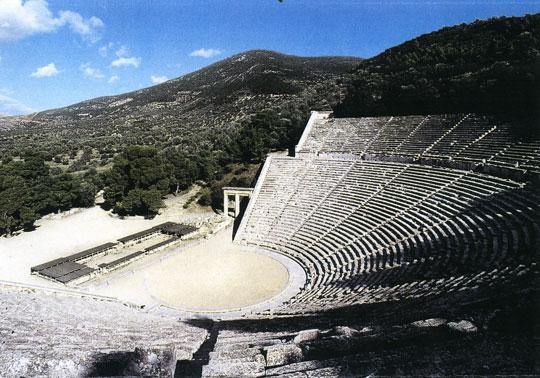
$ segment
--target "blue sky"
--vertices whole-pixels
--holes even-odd
[[[239,52],[256,48],[270,49],[296,55],[343,55],[371,57],[392,46],[424,33],[446,26],[497,16],[521,15],[540,12],[540,1],[492,1],[465,0],[419,1],[285,0],[281,3],[276,0],[197,0],[191,1],[135,0],[0,0],[0,114],[19,114],[63,106],[99,96],[116,94],[149,86],[164,80],[177,77]]]

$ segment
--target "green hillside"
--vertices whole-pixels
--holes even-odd
[[[540,14],[521,17],[505,17],[448,27],[419,37],[387,50],[379,55],[361,62],[351,75],[344,79],[347,86],[347,94],[334,109],[337,116],[355,116],[397,114],[425,114],[463,112],[494,113],[524,117],[538,116],[539,109],[540,51]]]

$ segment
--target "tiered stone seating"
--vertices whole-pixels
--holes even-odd
[[[467,115],[455,124],[451,130],[442,137],[431,149],[427,150],[423,154],[434,156],[451,157],[455,156],[474,141],[482,137],[491,130],[491,125],[485,122],[485,119],[475,115]]]
[[[410,135],[405,142],[394,151],[394,154],[421,155],[431,148],[440,140],[453,130],[453,129],[464,117],[465,115],[455,114],[446,115],[428,116]]]
[[[392,298],[397,295],[414,297],[426,293],[421,282],[410,282],[419,287],[395,287],[379,295],[365,294],[370,275],[384,270],[406,276],[448,264],[458,275],[436,284],[443,291],[469,278],[469,273],[489,272],[507,263],[528,259],[527,249],[540,233],[537,216],[540,212],[539,198],[532,189],[522,183],[467,171],[408,164],[354,160],[277,158],[273,157],[259,192],[254,198],[254,211],[246,215],[244,232],[237,235],[237,241],[271,249],[293,257],[305,266],[309,280],[305,290],[284,307],[284,311],[316,311],[378,300],[381,296]],[[518,269],[528,270],[527,263]]]
[[[428,118],[424,116],[409,116],[407,117],[392,117],[389,122],[387,122],[376,138],[374,138],[369,146],[369,151],[373,153],[389,154],[393,154],[405,143],[409,140],[409,137]]]
[[[530,143],[526,143],[518,142],[500,151],[488,160],[490,164],[512,167],[531,170],[535,172],[540,172],[540,141],[535,141]]]
[[[485,303],[499,299],[505,304],[511,296],[526,297],[537,272],[535,252],[540,242],[540,196],[534,184],[497,170],[491,175],[476,172],[480,165],[498,166],[524,172],[537,172],[539,142],[521,141],[512,136],[507,125],[494,124],[492,119],[472,114],[460,114],[349,119],[332,119],[329,114],[315,114],[297,149],[297,158],[269,158],[236,236],[236,242],[266,248],[286,255],[300,263],[306,271],[307,281],[304,288],[286,303],[259,314],[262,319],[248,327],[244,324],[222,325],[202,372],[203,376],[336,376],[466,374],[510,373],[514,371],[534,372],[532,360],[522,353],[523,361],[500,365],[508,346],[495,347],[502,339],[490,338],[490,361],[480,366],[463,362],[476,360],[470,355],[485,355],[484,334],[469,345],[478,328],[467,320],[448,322],[444,319],[430,319],[389,327],[337,327],[332,330],[310,329],[298,332],[307,320],[334,323],[333,316],[351,319],[369,314],[378,321],[400,322],[416,313],[441,313],[471,303],[489,313]],[[516,335],[513,346],[524,340],[523,335]],[[274,323],[286,316],[286,326]],[[464,340],[455,340],[459,333],[467,335]]]
[[[325,126],[330,122],[328,118],[332,112],[312,112],[311,116],[310,121],[306,127],[306,129],[311,129],[311,125],[315,126],[309,133],[309,138],[301,141],[300,142],[302,146],[302,150],[308,152],[318,150],[321,148],[326,136],[329,132],[330,128]],[[297,152],[303,152],[298,150]]]
[[[269,170],[266,176],[269,184],[261,189],[261,200],[253,209],[251,213],[260,220],[257,224],[247,224],[245,232],[249,234],[253,233],[253,228],[257,228],[255,235],[261,231],[265,233],[270,229],[275,221],[283,211],[292,193],[289,189],[296,186],[303,176],[306,165],[303,160],[282,159],[278,158],[269,163]]]
[[[350,154],[367,157],[371,160],[380,160],[403,161],[403,158],[421,163],[426,162],[430,165],[437,163],[458,168],[462,168],[457,162],[462,162],[504,168],[500,174],[507,172],[525,172],[540,173],[540,140],[536,139],[526,140],[513,134],[510,130],[511,126],[494,118],[473,114],[456,114],[417,116],[347,118],[334,118],[328,113],[321,114],[315,113],[309,129],[303,137],[297,149],[299,156],[314,155],[336,156]],[[487,171],[491,173],[499,173],[495,170]]]
[[[329,133],[325,137],[324,142],[321,148],[321,153],[331,153],[335,152],[359,154],[363,153],[369,146],[372,140],[378,136],[384,130],[385,126],[391,119],[390,117],[378,117],[374,118],[350,119],[334,119],[333,123],[329,125],[330,129]],[[357,131],[362,129],[362,133]]]
[[[176,367],[177,376],[316,376],[427,375],[538,375],[540,371],[529,346],[534,345],[534,312],[538,271],[536,254],[540,243],[540,194],[526,174],[515,179],[481,173],[477,168],[484,165],[528,173],[540,173],[540,141],[525,141],[512,135],[508,125],[494,123],[492,119],[472,114],[333,119],[328,113],[315,113],[297,148],[298,157],[269,157],[237,232],[235,242],[269,249],[294,259],[306,270],[306,286],[287,302],[239,320],[177,322],[170,314],[179,315],[174,309],[145,311],[110,299],[71,292],[0,287],[0,376],[65,376],[172,375]],[[110,269],[178,239],[172,238],[102,266]],[[182,230],[167,223],[119,241],[128,242],[168,228],[173,235]],[[55,268],[70,261],[59,259],[32,269],[36,271]],[[466,162],[466,169],[443,163]],[[69,263],[64,268],[80,270],[78,265]]]
[[[497,125],[488,129],[485,134],[475,139],[470,140],[470,144],[468,145],[459,152],[456,157],[458,159],[468,159],[476,161],[481,161],[486,160],[493,156],[494,154],[507,148],[513,144],[515,138],[509,133],[507,125]]]
[[[0,370],[2,376],[52,376],[61,377],[84,376],[115,376],[124,374],[153,376],[160,375],[156,369],[161,369],[161,374],[174,372],[176,360],[189,359],[206,337],[206,330],[178,322],[175,318],[153,315],[120,302],[93,297],[79,297],[67,294],[0,286]],[[147,370],[136,364],[144,361],[150,365]],[[145,354],[141,357],[141,351],[149,351]]]

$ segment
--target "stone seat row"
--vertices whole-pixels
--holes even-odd
[[[466,273],[452,270],[446,271],[446,265],[442,264],[430,271],[434,264],[421,260],[392,269],[385,269],[377,272],[354,276],[350,279],[336,282],[336,284],[321,286],[314,290],[306,290],[296,297],[289,303],[273,310],[273,314],[316,313],[327,310],[359,304],[399,301],[405,299],[429,299],[444,294],[474,292],[481,287],[505,287],[510,290],[508,284],[514,281],[516,277],[527,275],[534,267],[529,263],[509,265],[502,268],[493,268]],[[429,274],[433,274],[434,278],[429,278]]]

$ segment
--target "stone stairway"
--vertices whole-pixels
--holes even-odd
[[[218,335],[218,328],[217,323],[215,323],[211,320],[204,319],[197,324],[207,329],[208,333],[205,340],[201,345],[199,349],[195,352],[190,360],[178,361],[176,366],[175,377],[197,377],[201,376],[204,365],[208,364],[213,348],[214,350]]]
[[[447,130],[437,139],[422,152],[422,156],[423,155],[429,154],[430,150],[431,150],[440,142],[444,139],[450,134],[457,128],[458,128],[461,123],[471,115],[467,113],[467,115],[457,122],[457,123]]]

